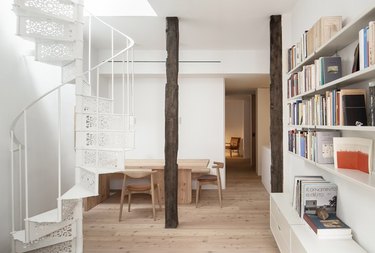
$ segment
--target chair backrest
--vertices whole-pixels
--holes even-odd
[[[230,144],[231,148],[238,149],[239,147],[241,138],[239,137],[231,137]]]
[[[220,162],[218,162],[214,161],[212,167],[214,169],[216,169],[216,173],[217,179],[219,183],[220,186],[221,184],[220,169],[223,168],[224,168],[224,163]]]
[[[138,169],[134,170],[126,170],[122,173],[125,173],[123,174],[130,178],[134,178],[136,179],[148,177],[157,172],[155,171],[149,170],[145,170]]]

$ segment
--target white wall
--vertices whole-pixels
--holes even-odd
[[[257,161],[256,170],[259,176],[261,175],[262,169],[262,158],[263,146],[270,146],[270,92],[269,88],[258,88],[256,94],[256,108],[257,114],[256,119],[257,117],[256,127],[257,125],[256,134],[256,140],[257,144],[256,145],[257,149],[256,151]]]
[[[373,210],[375,210],[374,193],[336,177],[300,160],[286,154],[287,148],[287,128],[286,124],[287,120],[287,115],[284,111],[284,191],[292,193],[292,183],[294,175],[323,175],[325,179],[334,182],[338,185],[338,216],[344,220],[352,229],[354,239],[369,252],[375,252],[375,244],[373,236],[375,222]],[[298,0],[295,6],[291,12],[283,15],[283,43],[284,51],[298,40],[304,30],[309,29],[320,16],[339,15],[343,16],[343,21],[344,25],[354,19],[359,15],[374,6],[374,0],[368,0],[359,1],[349,0],[335,0],[327,1],[319,0],[315,1],[303,0]],[[347,48],[337,53],[343,58],[343,66],[344,74],[348,74],[353,58],[353,44]],[[358,136],[375,139],[375,135],[371,133],[343,132],[343,135]],[[284,73],[286,73],[286,58],[284,54]],[[285,88],[283,92],[284,99],[286,99]],[[288,75],[284,74],[284,83]]]
[[[211,162],[216,161],[225,161],[224,117],[224,80],[221,78],[179,78],[179,115],[180,119],[179,130],[179,145],[178,158],[183,159],[199,159],[208,158]],[[136,77],[135,82],[135,104],[136,126],[135,149],[126,153],[128,159],[164,159],[164,124],[165,78],[157,77]],[[121,79],[116,78],[116,89],[120,89]],[[119,188],[120,185],[117,181],[112,183],[111,188]],[[223,184],[225,184],[225,171],[223,171]]]
[[[0,66],[0,116],[1,120],[0,129],[0,166],[1,170],[0,183],[0,190],[2,198],[0,208],[0,251],[5,253],[10,252],[11,212],[11,187],[9,141],[9,132],[12,121],[21,110],[40,95],[59,83],[60,75],[60,70],[56,67],[34,62],[33,57],[24,56],[30,54],[34,47],[33,43],[29,42],[15,36],[16,30],[16,16],[11,12],[13,0],[5,0],[0,2],[0,39],[1,43],[0,52],[1,57]],[[31,183],[30,187],[31,195],[35,196],[36,185],[41,185],[45,191],[38,191],[40,201],[30,203],[30,207],[32,212],[38,209],[47,209],[56,206],[56,199],[53,195],[56,188],[53,181],[50,181],[50,173],[48,165],[52,163],[50,155],[54,157],[53,150],[49,153],[41,153],[40,146],[35,149],[31,150],[30,162],[36,165],[30,169],[34,172],[30,176]],[[55,115],[52,113],[54,101],[49,100],[39,107],[38,112],[34,109],[30,114],[29,126],[34,129],[30,136],[30,140],[41,137],[48,140],[48,136],[53,130]],[[67,146],[74,139],[69,127],[67,127],[67,133],[64,132],[64,142]],[[72,162],[74,158],[69,156],[70,152],[74,149],[69,150],[65,150],[68,157],[64,162],[64,167],[73,167]],[[73,122],[72,112],[63,121],[68,124]],[[53,137],[43,149],[48,151],[49,147],[48,145],[54,141]],[[46,116],[46,120],[39,122],[41,113]],[[74,92],[74,88],[69,90],[69,88],[63,91],[69,93]],[[64,100],[64,103],[73,104]],[[66,188],[69,182],[63,187]],[[65,113],[70,113],[68,109]]]

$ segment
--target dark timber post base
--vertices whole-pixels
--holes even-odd
[[[282,100],[282,32],[281,15],[272,15],[270,18],[270,75],[271,79],[270,90],[270,106],[271,122],[270,126],[271,142],[271,192],[283,192],[283,122],[282,107],[283,109]]]
[[[178,225],[178,208],[177,204],[178,200],[178,166],[177,162],[178,144],[178,80],[179,48],[179,22],[177,17],[166,17],[167,25],[166,32],[167,42],[166,40],[167,53],[166,68],[167,82],[165,90],[165,168],[164,172],[165,194],[165,228],[176,228]]]

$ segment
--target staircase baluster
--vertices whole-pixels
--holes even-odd
[[[19,210],[20,226],[20,230],[22,230],[23,211],[22,192],[22,145],[20,144],[18,145],[19,155],[19,190]]]
[[[132,67],[131,74],[131,89],[132,91],[129,97],[130,100],[131,98],[131,115],[133,115],[135,114],[134,109],[135,109],[134,100],[135,93],[134,92],[134,77],[135,79],[134,74],[134,49],[132,46],[131,51],[132,56],[131,59],[131,63]]]
[[[62,128],[61,123],[62,125],[61,114],[61,88],[59,88],[58,91],[58,211],[58,220],[61,220],[62,214],[62,209],[61,202],[60,198],[62,194],[61,189],[61,172],[62,168],[61,161],[61,134]]]
[[[24,151],[25,159],[24,157],[25,163],[25,232],[26,230],[25,238],[26,242],[29,242],[29,223],[27,220],[29,217],[29,201],[28,182],[28,145],[27,126],[27,110],[24,110],[24,139],[25,153]]]
[[[10,139],[11,145],[10,149],[11,155],[11,192],[12,210],[11,214],[12,224],[12,232],[16,231],[15,230],[15,206],[14,181],[14,133],[15,132],[11,131],[11,137],[10,135],[11,141]]]
[[[96,94],[97,98],[96,109],[96,168],[94,169],[97,169],[99,164],[99,102],[100,84],[100,80],[99,71],[100,69],[99,66],[96,70],[96,77],[97,81],[96,86]]]
[[[90,13],[89,17],[88,26],[89,31],[87,32],[89,33],[88,38],[88,82],[91,86],[91,56],[92,32],[92,16]]]
[[[112,92],[111,98],[113,102],[114,100],[114,58],[113,60],[114,52],[114,31],[112,27],[111,29],[111,55],[112,59],[111,64],[111,94]],[[114,104],[112,101],[112,114],[114,111]]]
[[[127,50],[126,53],[126,63],[127,61],[126,67],[127,83],[127,92],[126,96],[127,100],[127,115],[131,114],[130,113],[130,102],[128,98],[130,93],[130,83],[129,66],[129,50]],[[127,47],[129,47],[129,42],[127,39]],[[126,97],[122,98],[125,99],[125,98]]]

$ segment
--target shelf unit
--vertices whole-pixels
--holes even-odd
[[[304,97],[312,96],[316,94],[323,94],[325,91],[340,88],[357,83],[358,83],[375,78],[375,65],[369,67],[364,69],[347,75],[318,87],[314,90],[310,90],[310,91],[299,94],[288,99],[288,103],[293,102],[296,100],[301,99]]]
[[[314,61],[316,59],[323,56],[329,56],[334,54],[344,48],[351,43],[358,39],[358,32],[364,27],[372,20],[375,15],[375,7],[374,7],[347,25],[328,41],[294,68],[288,72],[289,75],[297,72],[301,70],[304,65],[312,64]]]
[[[298,215],[290,203],[291,197],[284,193],[272,193],[270,199],[270,224],[271,230],[275,237],[276,241],[281,253],[329,253],[333,252],[348,253],[365,253],[366,251],[362,248],[352,239],[318,239],[316,235],[302,219]]]
[[[288,155],[289,154],[315,166],[318,168],[328,172],[333,175],[337,176],[347,181],[355,184],[361,187],[365,188],[374,192],[375,194],[375,175],[372,175],[364,173],[359,171],[346,169],[335,169],[333,164],[320,164],[292,152],[288,151]]]
[[[375,127],[373,126],[330,126],[312,125],[288,125],[288,128],[291,129],[295,129],[299,130],[303,129],[322,130],[333,130],[352,131],[373,132],[375,132]]]
[[[273,233],[281,252],[290,252],[294,253],[311,252],[366,252],[355,241],[350,239],[344,240],[326,240],[318,239],[316,235],[304,221],[300,218],[292,207],[291,203],[292,197],[285,193],[272,193],[271,198],[270,221],[272,234]],[[335,54],[357,40],[359,31],[366,26],[370,21],[375,20],[375,6],[347,25],[327,42],[287,73],[288,77],[302,70],[303,66],[314,63],[314,60],[324,56],[330,56]],[[353,186],[371,192],[371,194],[375,193],[375,175],[370,175],[359,171],[346,169],[335,169],[333,164],[320,164],[300,156],[292,152],[286,151],[288,156],[291,156],[291,163],[299,159],[317,169],[317,173],[328,173],[333,176],[351,184]],[[367,81],[375,79],[375,66],[369,67],[349,74],[311,90],[286,99],[284,103],[289,104],[301,99],[313,97],[314,95],[323,94],[328,90],[341,89],[345,87],[357,84],[363,85]],[[375,126],[333,126],[311,125],[288,125],[286,129],[297,129],[326,130],[353,131],[353,135],[360,135],[363,133],[375,133]],[[293,172],[288,174],[293,177]]]

